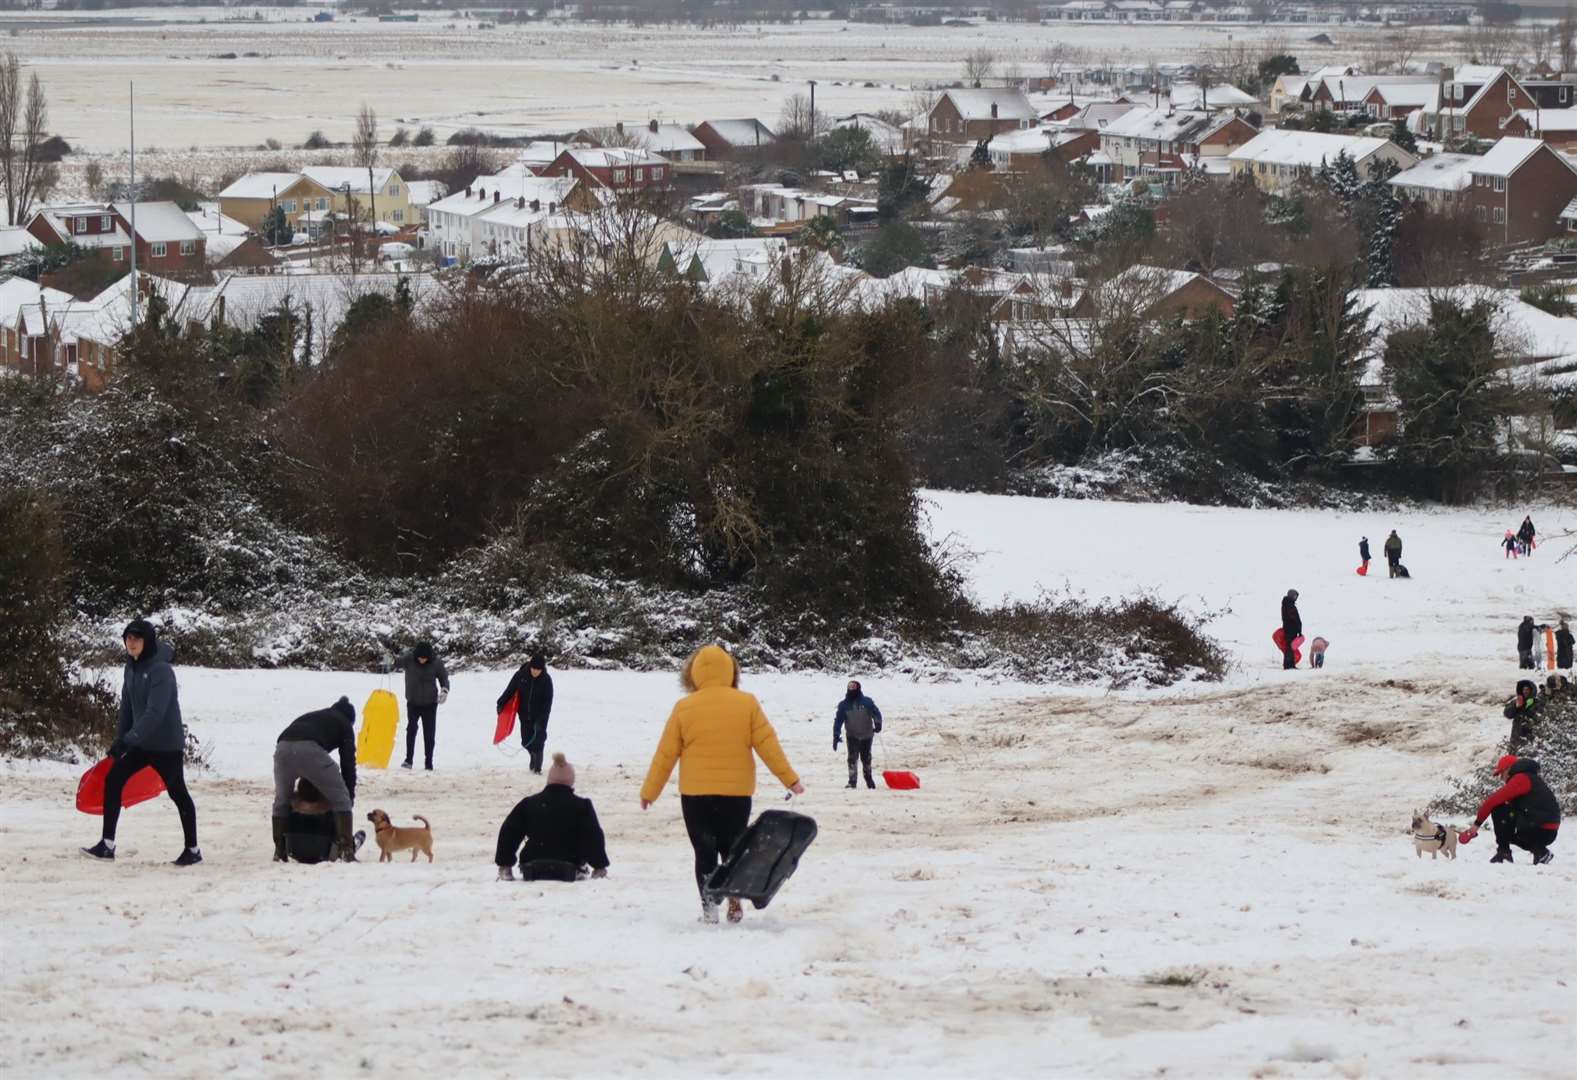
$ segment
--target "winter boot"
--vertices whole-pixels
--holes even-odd
[[[736,924],[742,921],[744,913],[740,899],[736,897],[729,897],[727,904],[727,919],[731,924]]]
[[[1533,861],[1534,865],[1544,865],[1553,861],[1553,854],[1547,847],[1534,853]]]
[[[173,861],[173,865],[184,867],[198,864],[203,861],[200,849],[192,847],[190,848],[185,848],[181,854]]]
[[[275,816],[272,820],[272,831],[274,847],[273,862],[284,862],[288,861],[286,841],[287,819]]]
[[[103,840],[91,848],[81,848],[80,851],[87,856],[104,861],[113,861],[115,857],[114,848]]]
[[[408,770],[413,769],[413,763],[411,759],[406,759],[401,763],[400,768]]]
[[[1496,853],[1489,862],[1493,863],[1514,863],[1514,859],[1510,848],[1502,846],[1497,849]]]
[[[712,925],[717,925],[719,921],[718,906],[715,901],[708,899],[702,899],[702,908],[701,923]]]
[[[339,847],[340,859],[345,862],[359,861],[356,857],[357,844],[352,834],[352,814],[348,812],[334,812],[337,841]]]

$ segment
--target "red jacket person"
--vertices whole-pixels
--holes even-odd
[[[1508,755],[1501,758],[1495,767],[1495,775],[1505,777],[1503,785],[1484,800],[1477,813],[1474,826],[1462,835],[1463,842],[1470,841],[1487,818],[1492,820],[1497,847],[1492,863],[1513,862],[1511,848],[1515,845],[1531,852],[1536,865],[1550,862],[1554,856],[1548,849],[1557,837],[1561,816],[1559,804],[1554,794],[1539,774],[1538,761]]]

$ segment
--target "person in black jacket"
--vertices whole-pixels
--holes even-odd
[[[862,764],[867,788],[875,788],[872,772],[871,750],[875,735],[882,731],[882,715],[873,700],[864,694],[860,681],[852,680],[847,685],[845,698],[840,701],[835,713],[833,750],[837,750],[842,736],[846,733],[848,744],[847,754],[849,775],[848,788],[856,789],[857,765]]]
[[[1530,516],[1525,516],[1524,521],[1519,528],[1518,537],[1524,545],[1525,554],[1531,555],[1535,546],[1536,531]]]
[[[522,881],[551,880],[574,882],[589,873],[592,878],[604,878],[609,865],[604,835],[591,800],[574,795],[575,772],[562,753],[555,753],[543,791],[521,800],[509,814],[500,828],[495,856],[499,880],[513,880],[511,869],[518,859]]]
[[[1367,536],[1362,536],[1359,545],[1360,556],[1362,565],[1366,568],[1371,560],[1371,555],[1369,543]]]
[[[1555,633],[1556,653],[1556,663],[1558,669],[1572,669],[1574,660],[1574,636],[1568,625],[1564,619],[1559,623]]]
[[[339,861],[341,854],[337,840],[331,805],[311,783],[304,778],[298,781],[292,794],[286,832],[286,850],[290,859],[299,863],[312,864],[328,861]],[[354,835],[354,848],[358,851],[366,836],[365,831],[359,830]]]
[[[1534,641],[1536,629],[1532,615],[1524,617],[1517,629],[1517,647],[1519,659],[1519,668],[1526,670],[1535,670],[1536,666],[1533,655]]]
[[[298,779],[305,779],[321,793],[333,813],[336,838],[343,862],[356,861],[352,821],[353,799],[357,781],[356,762],[355,709],[343,695],[331,707],[299,716],[279,735],[274,755],[274,776],[275,790],[272,817],[275,861],[287,861],[286,836],[293,792]],[[332,751],[340,755],[337,767],[330,755]]]
[[[1462,844],[1474,839],[1486,818],[1492,820],[1497,850],[1490,863],[1513,863],[1512,847],[1520,847],[1530,852],[1536,865],[1549,863],[1554,858],[1548,847],[1557,839],[1561,818],[1559,801],[1540,774],[1538,761],[1509,754],[1501,758],[1495,768],[1495,776],[1504,778],[1503,786],[1488,796],[1480,805],[1473,826],[1458,837]]]
[[[407,712],[406,753],[401,768],[412,769],[418,722],[422,728],[426,770],[432,771],[437,709],[447,698],[450,685],[446,668],[430,642],[422,641],[413,648],[392,659],[391,667],[404,672]]]
[[[1509,752],[1515,754],[1522,745],[1535,737],[1541,713],[1542,703],[1537,686],[1531,679],[1518,680],[1515,693],[1503,710],[1503,716],[1512,722],[1508,742]]]
[[[518,697],[517,714],[522,744],[530,755],[530,770],[539,775],[542,771],[547,729],[553,702],[553,680],[548,672],[545,655],[537,653],[513,675],[497,703],[497,711],[502,711],[512,697]]]
[[[1302,625],[1296,602],[1299,596],[1296,589],[1288,591],[1282,602],[1282,617],[1284,669],[1289,670],[1295,668],[1294,647],[1294,640],[1302,634]]]
[[[114,859],[117,826],[126,782],[145,767],[152,767],[163,781],[182,823],[184,851],[173,862],[184,867],[202,862],[197,838],[195,805],[184,780],[185,731],[180,708],[177,682],[172,666],[173,650],[169,644],[158,640],[156,629],[146,619],[136,618],[122,632],[126,656],[116,736],[107,753],[114,761],[106,777],[101,841],[92,847],[81,849],[84,854],[107,861]]]

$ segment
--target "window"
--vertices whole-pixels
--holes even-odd
[[[391,220],[395,222],[403,222],[403,211],[397,209],[391,212]]]
[[[1505,223],[1505,208],[1497,207],[1493,209],[1492,219],[1494,223],[1501,224]]]
[[[1475,209],[1475,217],[1480,221],[1484,221],[1486,218],[1486,212],[1484,206],[1477,206]]]
[[[180,241],[180,254],[183,256],[193,256],[196,252],[195,241],[189,240]]]
[[[613,173],[615,183],[621,183],[625,182],[627,173],[626,169],[615,169]]]
[[[644,168],[638,167],[634,171],[634,180],[637,182],[642,182],[645,178],[645,172]]]
[[[400,193],[400,184],[390,184],[388,193],[392,196],[398,196]]]
[[[102,215],[100,221],[100,230],[103,232],[109,232],[112,228],[112,220],[110,215]]]
[[[1559,87],[1559,100],[1563,105],[1569,101],[1570,87],[1566,86]]]
[[[151,246],[151,256],[155,258],[162,258],[166,256],[167,252],[167,244],[164,242],[154,242]]]
[[[1458,114],[1453,117],[1453,126],[1456,131],[1461,132],[1466,131],[1466,116]]]
[[[126,261],[125,248],[120,246],[116,246],[112,248],[113,254],[113,261],[118,262]]]
[[[76,218],[75,232],[80,233],[85,233],[89,231],[89,220],[85,217]]]
[[[293,199],[280,200],[279,205],[282,210],[288,214],[296,212],[296,201]]]
[[[325,197],[318,197],[315,201],[315,208],[319,211],[327,211],[329,207],[329,200]]]
[[[1514,83],[1508,79],[1506,89],[1506,97],[1508,105],[1515,105],[1516,97],[1516,87]]]
[[[1493,187],[1496,192],[1504,192],[1506,189],[1506,178],[1497,176],[1494,179]]]
[[[663,171],[662,167],[654,167],[652,170],[652,179],[655,181],[659,181],[662,179]]]

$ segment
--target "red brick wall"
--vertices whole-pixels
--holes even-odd
[[[1512,244],[1546,240],[1564,231],[1558,215],[1577,193],[1577,177],[1548,146],[1541,148],[1506,181],[1506,191],[1496,192],[1492,185],[1480,186],[1476,183],[1467,190],[1467,201],[1475,218],[1483,223],[1491,242]],[[1496,209],[1504,210],[1505,221],[1500,222],[1494,220]]]

